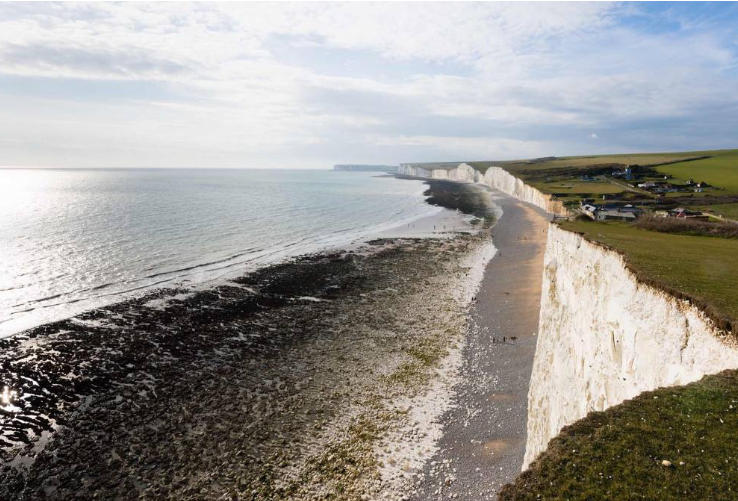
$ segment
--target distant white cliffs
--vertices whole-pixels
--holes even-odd
[[[484,184],[537,206],[556,215],[567,216],[567,211],[561,201],[526,184],[520,179],[515,177],[500,167],[489,167],[483,174],[466,163],[457,163],[431,163],[401,164],[398,173],[402,175],[414,177],[438,179]]]
[[[333,167],[333,171],[348,171],[365,172],[367,171],[376,172],[397,173],[399,167],[388,165],[376,165],[354,164],[338,164]]]
[[[707,375],[738,366],[738,343],[723,332],[696,306],[640,281],[619,253],[587,240],[552,223],[548,231],[544,265],[538,336],[528,398],[527,444],[523,468],[527,468],[563,428],[583,418],[591,411],[602,411],[649,390],[693,382]],[[499,167],[490,167],[483,174],[465,163],[400,164],[399,174],[413,177],[485,184],[554,214],[565,215],[567,211],[561,202],[525,183]]]

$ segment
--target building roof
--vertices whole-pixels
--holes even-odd
[[[598,216],[611,217],[627,219],[635,219],[636,215],[632,212],[628,211],[610,210],[603,210],[598,212]]]

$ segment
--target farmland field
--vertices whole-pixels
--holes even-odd
[[[591,156],[553,157],[551,159],[531,160],[468,162],[472,166],[480,170],[485,170],[490,166],[500,166],[512,173],[521,176],[545,173],[540,171],[572,168],[581,169],[612,165],[656,165],[704,156],[712,152],[680,152],[678,153],[660,153],[626,154]]]
[[[616,185],[606,181],[556,181],[552,182],[547,182],[531,183],[540,189],[545,189],[545,191],[556,193],[575,193],[592,194],[619,193],[623,191],[622,187]]]
[[[661,166],[657,168],[659,172],[672,175],[679,183],[691,178],[697,181],[703,181],[722,189],[719,194],[728,195],[738,194],[738,150],[723,150],[712,152],[703,152],[707,154],[714,154],[711,158]]]

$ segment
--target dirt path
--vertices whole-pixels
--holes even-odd
[[[540,303],[540,290],[548,217],[541,211],[496,191],[492,198],[505,212],[493,231],[498,253],[488,265],[476,305],[472,310],[472,328],[464,351],[462,368],[463,382],[457,387],[456,404],[443,418],[444,434],[439,444],[441,450],[425,466],[423,481],[411,498],[416,500],[447,499],[471,500],[494,499],[501,486],[515,478],[520,471],[525,450],[528,388],[535,347]]]

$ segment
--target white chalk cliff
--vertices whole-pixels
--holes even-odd
[[[455,167],[430,169],[431,164],[426,168],[421,164],[401,164],[398,170],[399,174],[416,177],[457,181],[484,184],[555,214],[560,215],[567,215],[566,209],[561,202],[524,183],[521,179],[515,177],[500,167],[491,167],[483,174],[466,163],[462,163]]]
[[[530,386],[526,452],[523,469],[527,467],[547,446],[563,427],[585,417],[589,411],[602,411],[646,391],[666,386],[683,385],[726,369],[738,367],[738,347],[696,307],[639,281],[626,267],[622,255],[585,240],[582,236],[550,224],[545,254],[539,330]]]
[[[527,441],[523,469],[527,468],[563,427],[583,418],[591,411],[602,411],[644,392],[666,386],[683,385],[730,368],[738,368],[738,344],[719,330],[700,309],[686,301],[643,283],[629,270],[620,254],[589,241],[552,223],[549,227],[544,263],[539,329],[528,397]],[[400,165],[399,173],[411,176],[482,183],[555,214],[566,214],[563,205],[500,168],[491,166],[483,175],[466,164],[440,169],[427,169],[418,164]]]

